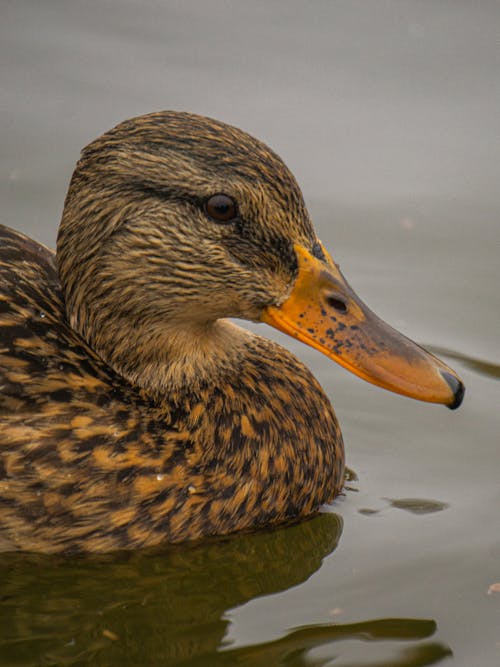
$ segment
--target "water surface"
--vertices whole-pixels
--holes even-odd
[[[500,145],[500,10],[497,2],[314,2],[135,1],[77,2],[2,2],[0,29],[1,102],[0,161],[1,221],[53,246],[66,187],[81,146],[124,118],[162,108],[184,109],[213,116],[244,128],[270,143],[298,176],[319,234],[356,290],[376,312],[411,337],[438,353],[461,374],[468,389],[463,407],[456,412],[398,397],[361,382],[316,353],[258,324],[255,328],[293,349],[314,372],[333,401],[344,431],[348,464],[359,477],[323,515],[303,525],[191,547],[100,558],[66,559],[10,554],[0,556],[0,665],[200,665],[382,667],[441,664],[490,667],[500,664],[500,594],[490,587],[500,580],[500,360],[498,349],[500,326],[500,197],[498,185]]]

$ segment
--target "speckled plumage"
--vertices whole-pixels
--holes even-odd
[[[0,225],[0,548],[49,552],[104,551],[184,541],[285,522],[314,513],[340,491],[343,479],[343,448],[341,435],[330,403],[309,371],[284,348],[226,322],[228,316],[256,319],[264,306],[282,302],[288,295],[297,270],[293,246],[296,241],[313,250],[317,242],[297,184],[279,158],[259,142],[240,131],[217,122],[187,114],[163,112],[125,122],[90,145],[84,152],[72,178],[58,239],[57,264],[53,253],[22,235]],[[222,191],[238,199],[239,215],[235,225],[222,225],[208,219],[201,208],[205,197]]]

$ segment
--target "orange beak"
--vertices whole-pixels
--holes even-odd
[[[461,404],[465,387],[455,372],[434,356],[378,318],[359,298],[351,288],[329,255],[323,248],[324,260],[318,259],[302,246],[295,245],[298,267],[298,275],[290,295],[281,306],[269,306],[264,309],[261,316],[262,321],[317,349],[355,374],[368,381],[391,391],[424,401],[444,404],[454,410]]]

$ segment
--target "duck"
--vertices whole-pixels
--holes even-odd
[[[464,395],[464,384],[451,368],[379,319],[357,296],[317,236],[296,179],[275,152],[249,134],[220,121],[185,112],[159,111],[122,122],[84,148],[71,178],[54,252],[19,232],[0,225],[0,550],[64,554],[110,552],[189,542],[296,522],[312,516],[341,493],[344,480],[344,447],[340,428],[329,398],[304,364],[285,348],[234,323],[233,318],[268,324],[315,348],[368,382],[419,400],[458,407]]]

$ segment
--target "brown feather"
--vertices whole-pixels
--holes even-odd
[[[84,149],[71,183],[58,239],[57,266],[54,253],[22,235],[0,225],[0,548],[48,552],[105,551],[191,540],[295,520],[314,513],[340,491],[343,479],[343,448],[341,435],[330,403],[309,371],[284,348],[229,323],[225,317],[256,319],[263,306],[285,300],[297,272],[292,244],[299,241],[310,248],[317,241],[296,182],[281,160],[260,142],[222,123],[187,114],[162,112],[125,122]],[[223,191],[239,201],[239,223],[222,226],[208,219],[200,207],[205,197]]]

